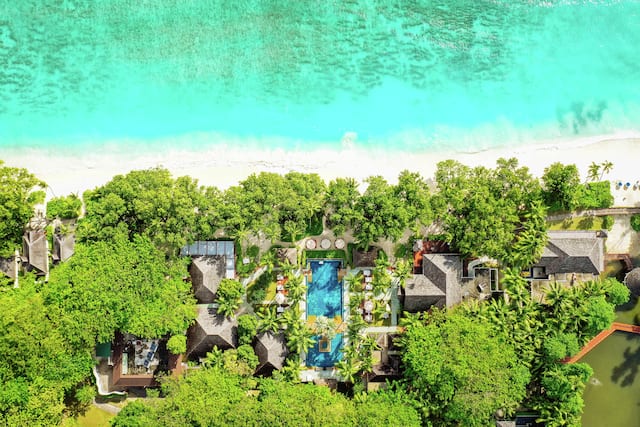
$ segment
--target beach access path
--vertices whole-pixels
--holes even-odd
[[[578,211],[566,213],[552,215],[548,215],[547,218],[548,221],[556,221],[563,220],[571,218],[579,217],[598,216],[606,216],[610,215],[614,216],[619,215],[627,215],[640,214],[640,207],[613,207],[611,208],[595,209]]]

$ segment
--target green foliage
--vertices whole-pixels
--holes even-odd
[[[46,207],[46,214],[48,219],[53,219],[57,218],[64,219],[74,219],[80,216],[82,205],[82,200],[75,194],[70,194],[69,196],[63,197],[57,197],[48,201]]]
[[[605,215],[607,216],[602,217],[602,228],[607,229],[605,230],[610,230],[612,229],[614,224],[614,220],[613,216],[609,215]]]
[[[512,266],[529,266],[538,259],[546,243],[545,209],[542,204],[541,189],[538,181],[532,177],[526,167],[519,167],[516,159],[498,159],[496,170],[483,167],[470,168],[455,161],[439,162],[436,174],[439,192],[432,197],[432,204],[437,216],[442,222],[448,240],[465,256],[490,256]]]
[[[253,260],[256,260],[259,254],[260,248],[257,246],[253,245],[249,247],[246,252],[246,256]]]
[[[635,214],[631,216],[630,220],[630,224],[633,230],[637,232],[640,232],[640,216],[639,214]]]
[[[86,216],[79,222],[78,234],[81,241],[98,241],[111,240],[123,233],[132,241],[135,235],[146,235],[158,247],[170,254],[174,254],[188,242],[209,237],[217,227],[220,221],[217,215],[217,208],[219,197],[216,189],[198,187],[197,181],[188,177],[172,178],[168,170],[160,168],[128,172],[128,175],[119,175],[103,186],[90,191],[85,192]]]
[[[249,344],[242,344],[237,348],[238,358],[246,363],[251,370],[251,372],[255,371],[255,370],[259,363],[258,357],[255,353],[253,347]]]
[[[187,348],[186,342],[187,340],[185,335],[172,335],[167,342],[167,350],[173,354],[177,355],[185,353]]]
[[[67,344],[43,302],[42,297],[24,280],[21,288],[0,292],[0,327],[2,331],[0,335],[0,425],[20,426],[25,425],[55,425],[61,423],[65,395],[84,399],[85,391],[76,387],[90,374],[93,363],[89,351],[76,351]]]
[[[602,181],[600,182],[593,182],[582,185],[578,190],[577,194],[576,209],[589,209],[608,208],[612,206],[614,201],[613,195],[611,193],[610,181]]]
[[[545,355],[550,362],[555,362],[571,356],[577,353],[580,349],[580,348],[576,334],[571,334],[561,333],[547,338],[544,342],[543,346]]]
[[[236,186],[229,188],[223,195],[223,204],[220,208],[225,228],[230,235],[239,238],[249,232],[256,234],[261,231],[272,241],[283,239],[289,240],[301,238],[314,219],[322,213],[326,185],[317,174],[305,174],[297,172],[290,172],[284,176],[274,173],[263,172],[259,174],[253,174]]]
[[[0,257],[6,257],[11,256],[16,248],[20,247],[23,233],[25,227],[34,214],[35,205],[44,201],[45,193],[40,190],[46,187],[45,183],[39,180],[25,169],[6,166],[0,159]]]
[[[397,184],[394,189],[395,196],[404,206],[407,212],[409,225],[416,232],[420,232],[421,227],[429,225],[433,219],[430,202],[430,192],[427,183],[419,173],[411,172],[407,170],[403,170],[399,175]]]
[[[382,176],[371,176],[364,181],[369,185],[365,192],[358,200],[354,208],[355,213],[354,222],[354,236],[361,248],[368,249],[369,245],[384,237],[394,240],[398,239],[404,232],[410,223],[410,215],[403,200],[396,197],[394,187],[388,184]]]
[[[238,341],[239,345],[251,344],[253,340],[257,333],[258,327],[258,318],[251,314],[245,314],[238,317]]]
[[[239,307],[242,302],[242,297],[244,294],[244,286],[237,280],[225,278],[220,283],[217,292],[216,300],[218,304],[218,312],[227,316],[233,316],[235,312]]]
[[[612,277],[610,277],[602,280],[607,296],[607,301],[615,306],[624,304],[629,301],[630,295],[630,291],[628,287],[623,283]]]
[[[544,394],[534,402],[533,408],[541,413],[539,420],[551,427],[560,426],[579,426],[584,404],[582,396],[586,383],[593,372],[589,365],[581,363],[574,364],[554,364],[541,375],[541,384]]]
[[[352,228],[357,217],[356,210],[356,204],[360,197],[357,182],[352,178],[339,178],[330,182],[327,189],[326,202],[326,222],[328,227],[332,229],[335,235],[342,235],[348,228]]]
[[[408,329],[402,339],[403,349],[402,357],[405,365],[405,379],[418,393],[420,400],[425,404],[433,423],[472,426],[482,426],[490,424],[496,410],[503,409],[508,414],[513,413],[525,396],[530,376],[528,370],[520,364],[514,348],[504,337],[496,333],[492,323],[451,312],[443,320],[429,319],[425,326],[416,325]]]
[[[190,284],[182,280],[187,274],[185,266],[182,262],[169,263],[147,238],[135,237],[132,242],[118,236],[113,240],[77,245],[75,256],[52,271],[48,286],[43,289],[45,300],[68,340],[81,348],[92,349],[97,342],[110,342],[117,330],[128,332],[141,337],[155,338],[168,334],[181,334],[195,318],[195,301],[191,293]]]
[[[334,250],[305,250],[307,260],[308,259],[341,259],[345,260],[346,256],[345,251],[341,249],[336,249]]]
[[[581,185],[578,170],[575,164],[566,165],[556,162],[545,169],[542,177],[543,185],[542,197],[551,211],[562,210],[570,211],[575,208],[579,189]]]
[[[373,393],[365,394],[362,400],[357,402],[355,410],[356,425],[364,427],[373,426],[413,426],[417,427],[422,425],[420,416],[416,408],[419,404],[413,400],[405,390],[388,389]]]
[[[221,368],[206,368],[191,372],[182,379],[167,379],[163,385],[164,399],[130,402],[115,418],[112,425],[118,427],[162,425],[173,426],[191,425],[204,426],[271,426],[275,425],[290,426],[362,426],[375,425],[420,426],[420,420],[413,401],[401,391],[388,391],[372,394],[355,403],[341,394],[331,392],[328,388],[305,384],[293,384],[282,380],[261,379],[257,390],[251,390],[251,384],[242,377],[225,371]]]

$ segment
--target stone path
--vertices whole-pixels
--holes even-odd
[[[550,221],[564,220],[564,219],[587,216],[628,215],[636,214],[640,214],[640,207],[612,207],[612,208],[585,210],[568,213],[552,215],[547,216],[547,220]]]

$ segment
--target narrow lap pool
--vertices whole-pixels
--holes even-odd
[[[330,319],[340,316],[342,318],[342,287],[341,283],[338,279],[338,271],[342,262],[338,260],[310,261],[312,274],[312,278],[311,282],[307,284],[307,316],[325,316]]]
[[[310,262],[311,272],[311,281],[307,283],[307,317],[314,316],[323,316],[341,323],[342,313],[342,284],[338,278],[338,271],[342,262],[338,260],[315,260]],[[306,366],[331,367],[342,358],[342,334],[338,334],[329,342],[323,341],[319,335],[314,336],[315,344],[307,353]]]

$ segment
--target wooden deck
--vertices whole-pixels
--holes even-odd
[[[631,325],[622,323],[614,322],[610,328],[601,332],[597,335],[591,340],[581,349],[579,353],[570,358],[564,360],[565,363],[574,363],[578,361],[585,355],[615,331],[631,332],[632,333],[640,334],[640,326]]]

